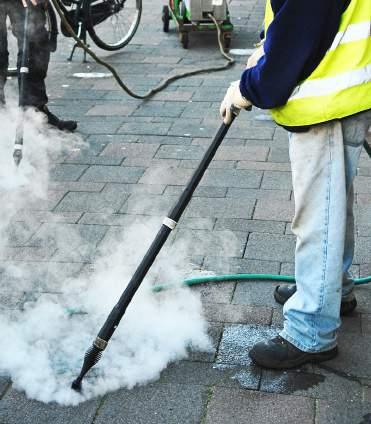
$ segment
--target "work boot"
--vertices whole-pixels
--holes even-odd
[[[296,292],[296,284],[291,284],[289,285],[280,285],[276,286],[274,293],[274,297],[277,302],[282,305]],[[353,293],[350,293],[347,297],[343,298],[341,302],[340,315],[343,316],[351,314],[357,306],[357,302],[355,297]]]
[[[337,347],[327,351],[312,353],[302,351],[280,336],[277,336],[272,339],[255,344],[249,353],[249,355],[253,362],[261,367],[271,369],[288,369],[298,367],[307,363],[317,363],[329,360],[335,357],[339,351]]]
[[[65,131],[72,132],[76,130],[77,126],[77,122],[75,121],[70,120],[66,121],[60,119],[52,113],[50,111],[46,105],[39,107],[36,109],[46,115],[48,124],[60,130]]]

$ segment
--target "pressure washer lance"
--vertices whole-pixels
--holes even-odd
[[[117,303],[112,310],[94,342],[85,355],[83,365],[79,376],[73,382],[71,388],[77,391],[81,391],[82,380],[86,373],[100,360],[101,356],[124,314],[128,306],[146,275],[171,232],[176,227],[177,223],[192,197],[193,194],[220,145],[228,131],[233,121],[241,110],[234,108],[232,111],[232,122],[228,124],[223,123],[220,127],[193,175],[188,182],[177,202],[167,217],[164,218],[163,223],[153,242],[139,265],[129,283]]]
[[[15,141],[13,154],[13,158],[16,166],[18,167],[22,159],[23,155],[22,151],[23,147],[24,123],[25,92],[25,83],[26,77],[29,72],[29,39],[28,35],[29,29],[29,6],[27,1],[27,5],[25,8],[25,14],[23,34],[22,54],[20,70],[19,108],[18,122],[17,123]]]

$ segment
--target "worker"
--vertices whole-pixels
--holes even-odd
[[[371,122],[371,0],[270,0],[266,6],[265,39],[262,47],[256,51],[238,81],[231,84],[220,107],[220,113],[225,123],[231,123],[232,106],[241,109],[253,105],[270,111],[277,124],[289,131],[289,147],[295,208],[292,229],[297,238],[295,254],[295,271],[296,285],[276,287],[275,299],[283,304],[284,325],[282,331],[274,338],[255,344],[249,354],[254,363],[266,368],[285,369],[332,359],[337,355],[337,331],[341,323],[340,314],[350,314],[357,305],[353,290],[354,282],[349,272],[354,252],[353,182],[364,139]]]
[[[44,114],[48,124],[61,130],[74,131],[77,127],[76,121],[65,121],[60,119],[52,113],[50,111],[47,106],[48,100],[45,84],[50,56],[49,35],[45,27],[46,23],[46,16],[45,9],[47,4],[46,0],[1,0],[0,5],[0,104],[5,104],[4,89],[7,74],[9,53],[8,53],[6,20],[9,16],[13,31],[17,39],[18,45],[18,70],[20,66],[22,55],[22,45],[24,34],[24,20],[25,16],[24,7],[30,7],[29,42],[29,72],[26,77],[24,97],[24,105],[27,107],[32,107],[38,112]]]

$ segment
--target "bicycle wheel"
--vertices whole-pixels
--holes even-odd
[[[134,35],[138,27],[140,21],[142,9],[142,0],[85,0],[84,11],[88,31],[95,44],[102,49],[111,51],[120,49],[128,44]]]

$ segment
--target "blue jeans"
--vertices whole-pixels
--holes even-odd
[[[342,299],[350,299],[354,296],[352,292],[354,283],[349,273],[349,269],[352,263],[354,251],[353,180],[356,173],[357,165],[366,133],[371,122],[371,110],[352,117],[315,126],[307,133],[290,133],[289,138],[290,156],[295,204],[295,214],[292,224],[292,230],[297,238],[295,257],[295,272],[297,291],[284,305],[284,327],[280,335],[300,349],[307,352],[316,352],[330,350],[336,346],[336,332],[340,325],[340,307]]]

